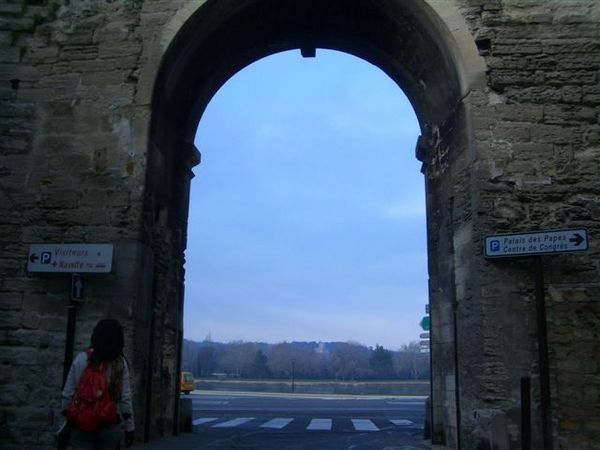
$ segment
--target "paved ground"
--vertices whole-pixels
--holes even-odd
[[[219,447],[205,447],[196,434],[185,434],[181,436],[167,438],[160,441],[141,445],[134,447],[145,450],[198,450],[215,449]],[[414,445],[402,445],[398,446],[366,447],[357,446],[351,447],[345,447],[346,449],[359,450],[367,449],[390,450],[450,450],[449,448],[435,445],[432,446],[428,441],[423,441]],[[275,449],[289,448],[311,450],[331,450],[327,447],[323,447],[319,446],[318,439],[310,442],[298,442],[296,447],[272,447]],[[247,447],[241,446],[237,448],[246,450],[254,447]],[[221,447],[221,449],[226,449],[232,447]]]
[[[159,442],[150,443],[137,447],[146,450],[164,450],[168,449],[197,450],[445,450],[441,447],[433,446],[423,440],[424,398],[333,396],[258,396],[250,394],[196,392],[196,395],[185,397],[193,403],[193,433],[165,439]]]

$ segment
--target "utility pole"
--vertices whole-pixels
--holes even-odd
[[[296,360],[292,359],[291,364],[291,392],[294,393],[295,391],[295,361]]]

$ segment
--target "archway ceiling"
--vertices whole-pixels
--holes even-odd
[[[368,61],[383,70],[403,89],[415,109],[421,125],[442,123],[459,99],[460,88],[450,49],[443,47],[448,35],[431,16],[423,2],[390,0],[209,0],[185,23],[165,55],[157,83],[153,103],[153,110],[161,109],[160,117],[174,122],[171,128],[185,142],[192,142],[198,120],[214,94],[235,73],[260,58],[282,51],[301,48],[325,48],[347,52]]]

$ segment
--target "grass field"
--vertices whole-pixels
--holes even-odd
[[[196,379],[196,389],[208,391],[212,390],[225,391],[268,392],[330,394],[369,395],[430,395],[430,381],[399,380],[395,381],[333,381],[311,380],[295,380],[292,387],[292,380],[234,380]]]

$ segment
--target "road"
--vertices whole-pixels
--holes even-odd
[[[425,400],[418,397],[379,397],[255,394],[196,391],[189,396],[193,405],[193,430],[202,449],[219,450],[247,449],[266,450],[297,450],[301,449],[336,450],[395,450],[428,449],[423,443],[423,427],[425,412]]]

